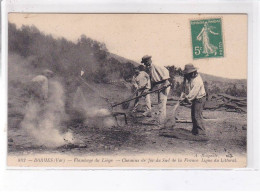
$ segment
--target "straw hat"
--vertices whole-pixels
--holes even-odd
[[[183,73],[186,74],[187,74],[197,71],[197,70],[194,66],[193,64],[189,64],[185,65],[185,67]]]

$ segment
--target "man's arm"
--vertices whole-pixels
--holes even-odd
[[[195,79],[194,81],[194,85],[192,89],[190,91],[188,95],[186,95],[186,98],[188,102],[190,102],[196,98],[200,90],[201,86],[200,82],[197,80],[199,79]]]

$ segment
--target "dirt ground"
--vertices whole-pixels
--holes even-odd
[[[160,130],[157,126],[147,124],[144,118],[134,119],[128,115],[128,125],[124,124],[123,117],[118,117],[120,126],[108,128],[104,128],[90,127],[85,124],[78,122],[71,123],[63,128],[72,132],[76,143],[72,144],[68,144],[57,148],[46,148],[44,145],[40,146],[34,146],[34,139],[26,134],[23,130],[13,126],[19,126],[19,118],[9,118],[8,143],[8,150],[9,154],[23,154],[46,153],[61,153],[75,155],[90,155],[109,154],[113,155],[130,154],[156,153],[161,154],[204,154],[202,153],[235,154],[246,155],[246,151],[247,127],[246,129],[247,118],[246,114],[232,112],[203,110],[204,119],[207,132],[208,141],[198,139],[194,139],[190,132],[192,127],[192,123],[178,123],[172,128]],[[177,119],[190,120],[190,109],[186,107],[179,107],[177,111]],[[171,111],[174,106],[167,106],[167,118],[173,117]],[[153,110],[156,110],[157,105],[153,105]]]
[[[8,150],[9,154],[59,153],[78,155],[94,155],[109,154],[113,155],[128,154],[158,153],[159,154],[197,154],[202,153],[235,154],[246,155],[247,143],[246,141],[247,137],[247,114],[233,112],[204,110],[205,124],[207,131],[208,141],[202,141],[194,138],[191,134],[192,123],[178,123],[172,128],[160,130],[155,126],[150,124],[144,118],[134,119],[128,115],[128,125],[124,124],[123,116],[118,117],[120,126],[114,127],[98,127],[90,126],[83,122],[78,122],[76,117],[73,122],[64,123],[62,127],[63,132],[70,131],[74,137],[74,144],[69,143],[59,147],[48,148],[44,145],[35,145],[36,140],[21,128],[21,122],[26,114],[25,107],[29,100],[29,97],[24,88],[28,82],[32,79],[32,75],[26,77],[27,73],[21,73],[25,68],[10,68],[18,63],[23,67],[29,62],[18,57],[10,57],[9,64],[9,74],[8,87]],[[108,104],[105,100],[96,97],[101,94],[107,98],[112,103],[120,102],[130,96],[130,90],[123,85],[101,84],[96,84],[92,83],[92,87],[100,93],[95,96],[86,85],[82,84],[82,90],[85,91],[86,100],[92,99],[91,104],[100,103],[103,100],[102,107],[107,109]],[[177,118],[185,120],[191,120],[190,115],[190,109],[185,107],[179,107],[177,110]],[[173,102],[169,100],[167,108],[167,118],[173,118],[172,112],[173,106]],[[152,94],[153,111],[157,109],[157,96]],[[93,121],[97,123],[101,122],[102,118],[92,118]],[[70,94],[66,93],[66,97],[69,98]],[[118,111],[116,107],[114,110]]]

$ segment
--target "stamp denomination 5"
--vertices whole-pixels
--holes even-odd
[[[190,22],[191,26],[192,45],[193,51],[193,58],[195,59],[202,58],[219,57],[223,57],[224,55],[223,41],[222,34],[222,22],[221,18],[217,18],[215,19],[191,20],[193,21]]]

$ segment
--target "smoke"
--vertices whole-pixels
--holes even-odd
[[[98,128],[107,127],[111,127],[116,125],[115,119],[113,117],[110,111],[106,108],[101,107],[102,101],[103,100],[99,98],[94,96],[88,96],[87,100],[86,98],[81,88],[82,87],[78,87],[76,92],[73,98],[73,109],[75,110],[82,115],[85,120],[85,124],[89,126],[100,127]]]
[[[85,122],[88,125],[97,127],[101,128],[102,127],[111,127],[116,125],[115,120],[110,111],[109,110],[104,108],[90,107],[86,112],[87,118]]]
[[[91,112],[90,116],[94,117],[101,116],[99,117],[105,116],[109,116],[110,114],[109,110],[108,109],[100,108],[102,109],[91,108],[93,109],[89,112]]]
[[[62,133],[62,122],[66,120],[67,115],[65,114],[64,97],[64,93],[62,85],[57,81],[53,81],[49,80],[49,95],[48,100],[44,101],[37,98],[31,98],[30,102],[26,105],[26,113],[24,118],[21,124],[22,129],[26,130],[26,132],[36,140],[34,145],[43,145],[47,147],[56,147],[61,146],[69,142],[73,144],[73,136],[71,132]]]

